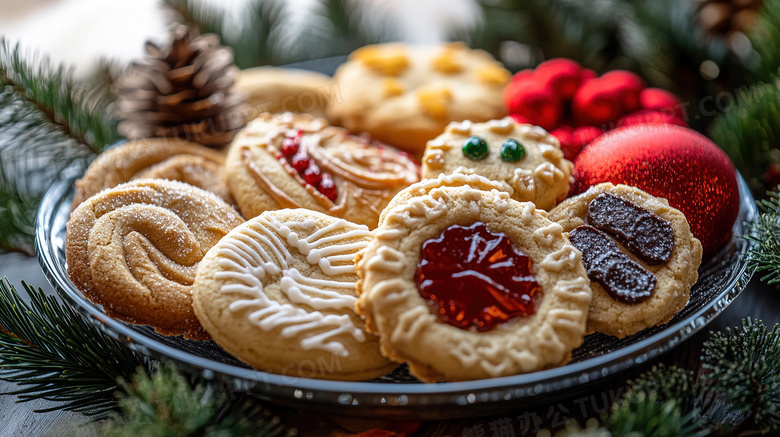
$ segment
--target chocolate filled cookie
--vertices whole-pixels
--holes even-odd
[[[657,198],[635,187],[604,183],[592,187],[584,193],[566,200],[550,211],[550,218],[561,225],[574,246],[582,251],[582,260],[590,278],[593,296],[588,324],[588,332],[600,332],[618,337],[630,335],[648,327],[666,323],[687,304],[691,288],[698,278],[698,270],[702,256],[702,244],[691,234],[689,225],[682,212],[669,206],[667,200]]]

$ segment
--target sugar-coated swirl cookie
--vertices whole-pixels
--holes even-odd
[[[256,368],[288,376],[307,377],[337,380],[365,380],[384,375],[396,366],[380,355],[377,337],[364,333],[364,323],[355,312],[357,278],[353,262],[356,252],[370,242],[370,233],[367,227],[305,209],[288,209],[266,212],[234,229],[208,253],[199,267],[193,291],[194,309],[202,324],[220,346],[238,358]]]
[[[496,181],[506,182],[512,189],[512,198],[519,201],[531,201],[539,208],[548,210],[568,194],[572,164],[564,158],[558,140],[540,127],[518,123],[508,117],[483,123],[473,123],[469,121],[451,123],[440,136],[428,141],[422,161],[422,178],[434,178],[440,174],[448,174],[456,172],[475,173]]]
[[[691,288],[697,280],[702,257],[702,244],[692,234],[688,223],[683,213],[669,205],[666,199],[655,197],[635,187],[602,183],[577,196],[567,199],[550,211],[550,219],[561,225],[574,245],[581,248],[591,282],[593,296],[588,323],[588,332],[599,332],[622,338],[649,327],[666,323],[687,304]]]
[[[502,94],[512,75],[486,51],[470,49],[462,43],[453,43],[434,46],[419,46],[390,43],[363,47],[352,53],[348,62],[339,67],[334,76],[339,86],[341,99],[327,107],[328,118],[334,123],[343,126],[354,132],[367,132],[375,138],[406,150],[419,157],[428,141],[440,133],[449,122],[465,120],[485,121],[506,116]]]
[[[233,208],[211,193],[184,183],[159,179],[145,179],[130,182],[102,191],[81,203],[72,213],[67,224],[66,239],[66,255],[69,275],[74,284],[93,300],[105,307],[107,313],[130,322],[154,326],[159,333],[174,335],[178,334],[197,339],[207,338],[193,313],[191,299],[191,289],[198,263],[210,248],[233,228],[244,221]]]
[[[316,119],[307,114],[264,114],[248,124],[234,140],[229,149],[226,163],[228,183],[243,215],[248,218],[255,217],[265,211],[286,208],[307,208],[375,228],[380,213],[395,193],[419,179],[419,168],[405,153],[362,137],[353,136],[343,129],[329,126],[324,119]]]
[[[547,214],[529,202],[516,202],[507,192],[496,189],[484,191],[465,184],[461,186],[432,186],[430,180],[424,180],[409,189],[420,194],[395,204],[375,231],[373,241],[358,254],[357,267],[361,280],[358,284],[358,312],[365,316],[368,330],[380,334],[383,353],[395,361],[408,363],[412,374],[424,381],[481,379],[531,372],[566,363],[583,339],[591,297],[588,278],[580,260],[581,253],[563,236],[561,226],[546,219]]]
[[[228,190],[223,173],[224,155],[198,144],[175,138],[154,138],[130,141],[109,149],[100,155],[89,167],[82,178],[75,183],[74,209],[83,201],[104,189],[111,188],[134,179],[148,179],[157,178],[181,181],[214,193],[229,204],[233,204],[233,200]]]

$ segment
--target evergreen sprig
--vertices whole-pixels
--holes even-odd
[[[776,188],[768,185],[777,183],[766,170],[773,164],[780,164],[780,124],[776,121],[780,119],[780,85],[776,78],[767,83],[757,83],[737,89],[733,95],[734,103],[717,116],[710,129],[710,136],[729,156],[737,168],[746,179],[755,196],[762,196],[766,190]],[[780,169],[776,172],[780,175]]]
[[[780,73],[780,54],[777,49],[780,39],[780,1],[776,0],[764,0],[761,8],[755,22],[748,32],[748,36],[752,43],[753,48],[757,51],[760,57],[760,63],[755,72],[755,78],[760,81],[769,81]]]
[[[40,289],[36,289],[23,282],[23,286],[30,299],[28,304],[6,278],[0,281],[0,379],[16,383],[21,388],[6,394],[17,395],[22,403],[38,398],[63,403],[41,411],[65,410],[100,416],[104,415],[116,406],[117,378],[129,378],[136,373],[136,368],[148,368],[149,360],[140,354],[136,353],[91,325],[70,307],[59,302],[55,297],[47,295]]]
[[[673,437],[677,436],[698,437],[707,435],[707,431],[701,431],[694,412],[684,413],[678,401],[673,399],[662,401],[658,391],[631,391],[611,407],[610,413],[605,420],[605,427],[613,437],[641,436],[648,437]]]
[[[775,191],[767,193],[768,197],[757,202],[761,213],[751,226],[751,231],[745,238],[755,241],[756,245],[748,252],[749,265],[754,271],[763,273],[761,280],[771,284],[780,283],[780,193]]]
[[[172,364],[156,366],[151,375],[144,371],[139,371],[130,381],[121,383],[125,393],[120,396],[118,411],[112,414],[112,419],[105,429],[105,435],[111,437],[139,436],[160,437],[200,436],[207,437],[247,436],[270,437],[294,436],[296,432],[281,425],[278,418],[274,417],[250,398],[228,392],[226,388],[214,383],[196,382],[183,376]]]
[[[68,169],[85,166],[89,160],[119,138],[116,132],[116,122],[106,109],[110,102],[102,88],[92,88],[76,82],[71,71],[61,66],[53,66],[47,58],[27,55],[20,47],[0,38],[0,250],[18,250],[32,253],[33,221],[40,198],[51,182],[61,177]]]
[[[289,21],[284,2],[277,0],[250,0],[243,5],[243,9],[237,16],[235,23],[224,8],[197,0],[163,0],[164,4],[174,13],[173,19],[182,24],[197,28],[202,33],[213,33],[220,37],[220,43],[233,49],[234,63],[241,69],[264,65],[278,65],[292,61],[291,57],[281,44],[283,26]]]
[[[703,379],[708,386],[716,388],[728,402],[731,409],[749,416],[753,414],[753,419],[759,430],[765,433],[772,432],[776,433],[780,431],[780,364],[780,332],[777,325],[770,331],[761,323],[748,318],[742,322],[741,326],[734,329],[729,328],[726,332],[715,332],[705,346],[705,352],[702,358],[702,366],[705,370]]]
[[[575,421],[555,436],[675,436],[736,435],[740,430],[751,429],[773,434],[780,432],[780,374],[776,373],[780,365],[780,326],[776,325],[769,331],[763,323],[747,317],[739,327],[721,332],[714,332],[705,344],[701,361],[702,370],[697,378],[694,371],[662,365],[656,366],[628,383],[628,389],[603,418],[601,426],[590,424],[583,430]]]

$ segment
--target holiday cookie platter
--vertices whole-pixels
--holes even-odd
[[[718,147],[663,109],[675,98],[662,90],[648,89],[627,71],[599,77],[567,61],[551,62],[513,77],[486,54],[457,45],[421,49],[391,44],[360,49],[336,73],[342,99],[325,109],[326,117],[265,113],[250,121],[221,152],[176,139],[142,139],[119,144],[100,156],[81,178],[57,182],[44,196],[36,222],[36,247],[43,270],[59,294],[102,330],[150,357],[174,360],[206,378],[219,378],[276,403],[343,414],[431,418],[476,416],[584,391],[597,382],[665,352],[705,326],[735,299],[748,283],[746,225],[758,213],[745,183]],[[553,89],[558,101],[539,104]],[[621,118],[616,130],[604,126]]]

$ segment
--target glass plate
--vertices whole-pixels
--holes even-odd
[[[262,399],[298,408],[350,415],[438,419],[471,417],[495,413],[533,403],[549,402],[583,392],[596,381],[644,362],[676,346],[704,327],[726,308],[744,289],[750,278],[745,255],[752,242],[736,237],[715,256],[703,263],[699,271],[700,279],[693,287],[688,305],[667,324],[649,329],[622,339],[596,334],[586,337],[583,345],[574,351],[571,362],[564,366],[528,374],[465,382],[424,384],[410,377],[404,365],[388,376],[367,382],[339,382],[275,375],[251,369],[220,349],[216,344],[160,335],[149,327],[128,324],[107,316],[102,307],[92,303],[68,279],[65,254],[65,231],[73,194],[73,179],[55,183],[46,194],[40,206],[36,223],[36,243],[39,261],[48,279],[63,299],[85,315],[95,326],[139,352],[157,358],[173,360],[204,377],[230,381],[237,389],[250,391]],[[745,223],[753,220],[757,213],[754,201],[741,176],[739,182],[741,209],[734,228],[735,236],[747,233]]]

